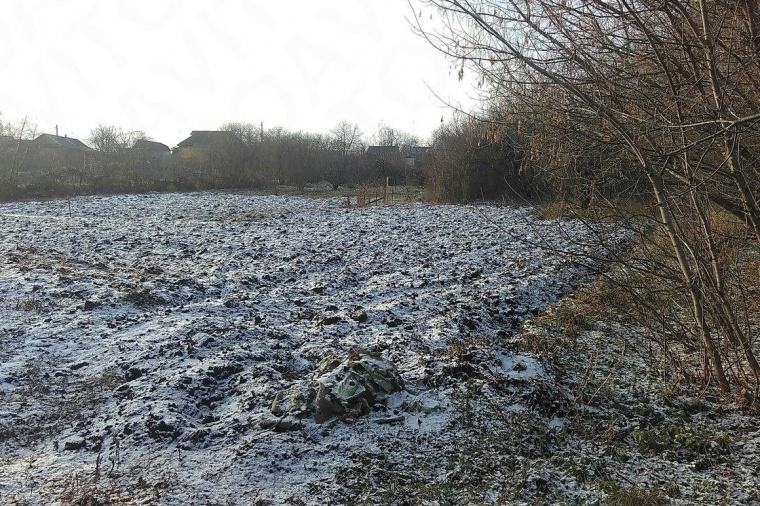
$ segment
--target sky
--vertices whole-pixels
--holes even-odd
[[[341,120],[357,123],[369,138],[381,123],[426,138],[451,112],[444,101],[469,109],[474,104],[472,86],[458,80],[454,63],[412,32],[409,22],[420,9],[404,0],[293,0],[285,2],[259,0],[0,0],[0,113],[5,122],[29,118],[41,133],[56,133],[86,140],[97,125],[114,125],[126,131],[141,130],[154,139],[173,147],[193,130],[213,130],[227,122],[243,122],[325,134]],[[430,9],[422,15],[430,20]]]

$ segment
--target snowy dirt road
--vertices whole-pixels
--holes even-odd
[[[536,222],[528,209],[487,206],[446,206],[416,205],[355,209],[342,209],[337,201],[227,193],[200,193],[76,198],[72,200],[0,204],[0,494],[13,504],[71,504],[88,495],[109,504],[344,504],[357,497],[351,486],[352,468],[386,458],[389,452],[422,452],[427,437],[439,444],[456,431],[457,408],[452,401],[457,375],[474,373],[452,365],[457,347],[480,339],[508,338],[526,317],[539,311],[588,276],[571,258],[535,244],[582,253],[585,228],[572,223]],[[309,404],[317,381],[333,366],[362,349],[395,365],[405,386],[363,412],[317,424]],[[483,359],[482,370],[507,383],[548,380],[551,375],[537,358],[504,350]],[[303,392],[303,397],[278,406],[293,392]]]

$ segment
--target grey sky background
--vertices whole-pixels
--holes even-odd
[[[174,146],[193,130],[216,129],[224,122],[241,121],[313,132],[326,132],[342,119],[359,124],[369,137],[381,122],[426,138],[449,112],[435,95],[470,108],[471,85],[459,82],[449,60],[412,32],[407,20],[416,14],[405,0],[321,0],[280,2],[259,0],[120,0],[0,0],[3,15],[0,19],[0,112],[4,121],[16,121],[27,115],[40,132],[54,133],[57,124],[60,133],[85,140],[98,124],[115,125],[125,130],[142,130],[155,140]],[[429,10],[422,15],[429,20]]]

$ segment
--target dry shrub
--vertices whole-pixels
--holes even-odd
[[[543,220],[550,220],[564,218],[572,218],[576,217],[577,210],[572,207],[567,203],[562,201],[552,201],[537,206],[534,212],[534,216]]]
[[[598,199],[595,206],[580,210],[562,202],[550,203],[539,207],[535,214],[542,218],[570,218],[593,222],[601,220],[619,221],[640,231],[635,241],[625,255],[612,261],[600,280],[564,301],[535,322],[553,332],[551,338],[538,331],[526,332],[524,344],[525,350],[561,359],[561,348],[575,345],[579,334],[593,328],[594,322],[603,320],[635,325],[637,334],[653,344],[659,352],[654,359],[670,364],[671,372],[690,383],[709,384],[710,378],[703,367],[704,350],[702,339],[692,313],[692,302],[670,239],[662,229],[652,207],[645,202],[623,203]],[[709,209],[708,217],[714,250],[710,250],[698,217],[689,213],[687,208],[679,217],[679,230],[685,243],[702,293],[707,326],[719,350],[734,391],[741,393],[743,401],[752,403],[757,389],[737,336],[737,327],[727,319],[724,298],[737,317],[738,325],[753,343],[757,343],[760,307],[760,249],[748,234],[745,224],[732,215],[719,209]],[[714,269],[709,260],[714,253],[723,281],[722,292],[714,284]]]
[[[669,238],[659,227],[653,226],[645,233],[641,233],[625,258],[605,274],[605,279],[579,294],[573,309],[561,322],[571,331],[577,331],[583,318],[590,320],[613,317],[647,329],[646,337],[657,344],[663,356],[687,381],[705,384],[710,381],[703,368],[704,347],[692,311],[693,302],[689,296],[689,287],[685,284]],[[722,358],[733,390],[743,393],[747,402],[754,402],[751,398],[757,389],[736,332],[742,332],[753,342],[757,343],[760,308],[759,290],[760,252],[756,242],[749,238],[744,224],[728,213],[712,210],[709,215],[714,250],[710,250],[697,216],[681,215],[680,230],[688,250],[701,294],[707,325]],[[737,316],[736,326],[727,317],[726,306]],[[710,257],[714,254],[721,277],[717,278]],[[716,284],[716,278],[723,281],[721,289]]]
[[[583,208],[571,202],[560,200],[554,200],[542,203],[536,206],[534,214],[537,218],[546,220],[559,219],[571,219],[590,220],[606,222],[638,222],[644,219],[650,219],[654,208],[646,201],[615,198],[609,198],[597,197],[590,206]]]
[[[660,488],[649,489],[635,484],[628,487],[622,487],[613,482],[607,481],[602,481],[599,486],[602,490],[607,493],[607,504],[617,506],[652,506],[670,503],[668,496],[664,490]]]
[[[519,351],[540,356],[553,364],[558,365],[562,363],[562,358],[567,355],[567,350],[575,347],[578,343],[565,333],[556,334],[547,329],[538,327],[521,333],[519,344]]]

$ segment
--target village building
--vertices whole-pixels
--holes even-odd
[[[41,134],[33,140],[28,165],[32,167],[53,169],[66,168],[72,169],[77,168],[84,168],[88,162],[92,159],[94,151],[80,140],[72,138],[50,134]]]
[[[158,160],[168,160],[171,156],[171,150],[167,145],[154,141],[143,139],[139,139],[133,144],[133,149],[142,154],[147,158],[150,158]]]
[[[209,157],[216,153],[228,155],[235,153],[241,153],[245,151],[246,147],[242,140],[233,133],[228,131],[192,131],[190,137],[182,141],[174,148],[173,153],[176,156],[182,161],[194,161],[199,162],[208,161]]]

